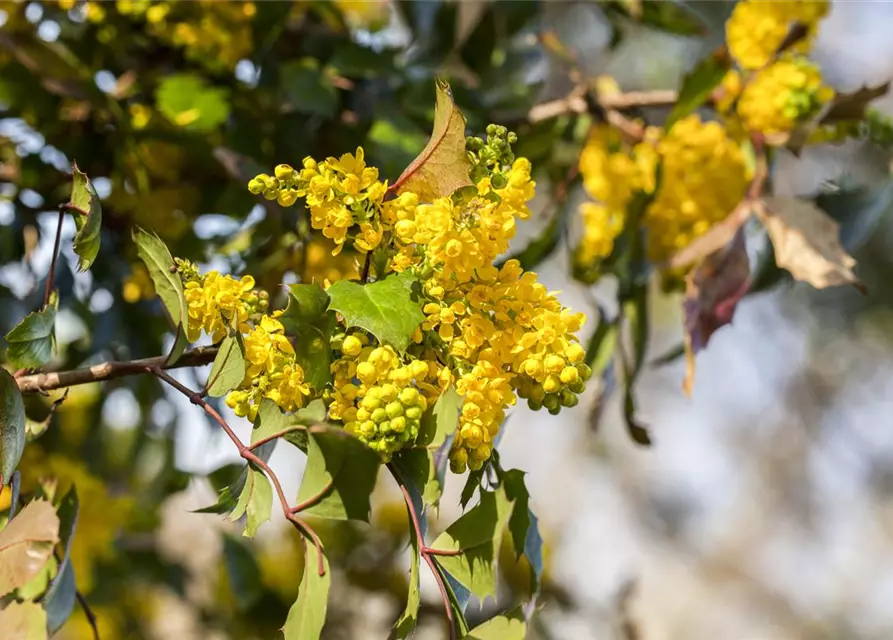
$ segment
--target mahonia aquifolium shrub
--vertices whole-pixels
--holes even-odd
[[[729,70],[722,82],[720,95],[716,101],[719,120],[706,122],[697,114],[688,115],[667,131],[660,127],[646,127],[641,140],[629,141],[621,131],[604,123],[594,127],[581,154],[579,166],[585,190],[592,200],[579,207],[584,229],[574,256],[577,270],[584,279],[592,280],[600,276],[600,264],[614,252],[615,242],[627,225],[627,210],[634,195],[641,192],[653,196],[640,221],[646,233],[648,257],[659,266],[726,217],[740,204],[753,177],[753,167],[746,154],[751,135],[758,134],[771,143],[772,137],[786,134],[814,115],[834,97],[834,91],[823,84],[819,66],[805,57],[814,42],[819,22],[828,12],[828,1],[787,1],[745,0],[738,3],[726,25],[727,47],[738,68]],[[813,143],[848,135],[847,126],[821,127],[810,136]],[[779,56],[777,51],[795,23],[805,26],[806,35]],[[660,184],[654,179],[660,163]]]
[[[178,261],[178,272],[184,283],[189,318],[188,337],[194,341],[202,331],[217,342],[231,329],[243,334],[247,367],[244,383],[228,395],[227,404],[239,415],[254,418],[263,397],[272,400],[284,410],[293,411],[316,397],[326,400],[329,416],[387,459],[399,450],[414,445],[423,413],[452,384],[463,399],[460,419],[450,455],[452,470],[478,469],[489,459],[506,410],[521,397],[534,409],[544,408],[555,415],[563,407],[575,406],[591,372],[576,336],[586,317],[563,307],[532,272],[524,272],[517,260],[509,260],[499,269],[493,262],[507,250],[518,220],[528,218],[535,187],[529,162],[511,152],[517,136],[500,126],[490,125],[485,139],[471,137],[466,142],[471,186],[426,202],[411,190],[392,196],[376,168],[366,166],[363,149],[322,161],[305,158],[300,169],[279,164],[272,175],[261,174],[249,182],[249,190],[287,207],[303,200],[309,209],[311,226],[333,241],[336,255],[349,243],[361,256],[374,251],[386,258],[386,270],[376,278],[409,271],[419,280],[418,302],[425,317],[404,354],[362,330],[345,327],[332,338],[331,388],[311,388],[276,312],[267,315],[268,296],[255,290],[250,275],[237,279],[214,272],[200,274],[192,263]]]

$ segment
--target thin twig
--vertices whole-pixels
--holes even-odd
[[[249,447],[242,442],[225,420],[199,393],[190,389],[174,378],[159,366],[143,368],[187,397],[194,404],[202,408],[221,427],[238,450],[241,457],[261,470],[271,482],[277,494],[285,517],[303,534],[312,540],[317,550],[318,562],[318,574],[322,577],[325,573],[322,544],[319,538],[310,526],[293,513],[277,476],[265,461],[261,458]]]
[[[79,605],[83,611],[92,630],[94,640],[100,640],[100,636],[98,628],[97,619],[94,613],[88,603],[84,595],[78,590],[76,590],[75,594]]]
[[[440,556],[444,557],[457,556],[462,554],[464,550],[458,549],[449,550],[447,549],[438,549],[430,547],[424,547],[424,553],[428,555],[435,556]]]
[[[46,308],[49,304],[51,293],[53,288],[55,271],[61,242],[61,234],[65,210],[65,205],[61,205],[58,211],[58,218],[55,236],[53,252],[50,266],[46,282],[43,304],[42,308]]]
[[[256,441],[247,446],[249,450],[253,450],[273,440],[275,440],[295,431],[307,431],[306,427],[302,425],[293,425],[288,428],[272,434]]]
[[[439,587],[449,628],[449,634],[450,640],[456,640],[456,628],[449,596],[446,585],[435,560],[434,555],[458,555],[429,548],[425,543],[420,523],[419,515],[416,511],[414,504],[406,486],[399,473],[393,466],[387,465],[396,481],[402,493],[410,518],[416,538],[420,555],[429,567]]]
[[[319,502],[330,492],[334,485],[334,477],[329,482],[328,481],[318,493],[290,508],[290,513],[295,514],[299,513],[313,506]]]
[[[646,107],[661,107],[672,106],[678,100],[678,92],[671,90],[659,90],[657,91],[629,92],[612,95],[599,96],[597,102],[603,109],[620,111]],[[533,123],[539,122],[567,114],[582,114],[588,112],[588,107],[585,96],[576,89],[565,97],[536,105],[528,112],[528,120]]]
[[[24,375],[16,378],[21,393],[38,393],[73,386],[118,378],[126,376],[145,373],[147,369],[158,367],[170,369],[210,364],[217,355],[218,347],[200,347],[185,352],[174,365],[164,366],[168,356],[160,356],[129,361],[110,361],[86,368],[66,371]]]
[[[365,284],[368,280],[370,273],[372,256],[371,252],[367,252],[364,263],[361,277],[361,281]]]

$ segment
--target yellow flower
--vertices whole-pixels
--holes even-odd
[[[798,53],[808,53],[814,41],[819,21],[827,15],[830,3],[826,0],[744,0],[737,3],[726,25],[726,37],[730,53],[743,69],[760,69],[772,60],[794,23],[801,23],[808,28],[806,37],[794,45],[791,50]]]

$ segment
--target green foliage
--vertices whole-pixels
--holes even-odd
[[[213,397],[224,396],[244,381],[246,367],[243,341],[240,333],[231,333],[222,341],[208,378],[207,393]]]
[[[527,632],[527,625],[522,612],[519,607],[509,612],[492,618],[474,628],[462,640],[524,640]]]
[[[99,253],[101,241],[102,211],[99,197],[88,177],[74,164],[72,169],[73,179],[70,204],[78,209],[68,208],[73,213],[76,231],[73,243],[73,249],[79,257],[78,270],[82,272],[90,268]]]
[[[418,446],[436,449],[444,444],[449,437],[454,434],[458,425],[459,413],[463,399],[456,391],[454,387],[450,385],[440,396],[432,408],[423,416],[416,442]]]
[[[270,482],[264,472],[249,464],[248,472],[238,500],[229,517],[232,522],[246,516],[246,521],[243,533],[245,537],[253,537],[261,525],[270,519],[272,506],[273,492]]]
[[[294,335],[296,339],[294,344],[297,360],[304,370],[307,382],[315,389],[321,389],[332,380],[330,371],[331,353],[329,343],[335,322],[333,313],[328,312],[329,298],[327,292],[317,283],[312,284],[296,284],[289,287],[288,305],[280,318],[288,333]]]
[[[419,304],[412,299],[412,288],[416,281],[411,272],[407,271],[402,273],[391,275],[379,281],[364,285],[344,280],[332,284],[328,290],[331,301],[329,308],[342,314],[348,327],[359,327],[368,331],[383,343],[391,345],[400,352],[404,351],[410,343],[412,335],[424,319]]]
[[[420,567],[421,561],[418,540],[416,536],[410,535],[410,571],[406,606],[392,629],[390,640],[403,640],[411,635],[416,628],[421,600],[420,577]]]
[[[453,556],[442,556],[439,561],[444,570],[473,594],[481,599],[496,595],[496,570],[495,566],[500,541],[513,511],[513,503],[507,496],[504,488],[500,487],[493,491],[482,491],[480,502],[447,528],[432,544],[433,549],[460,550],[461,554]]]
[[[40,311],[32,312],[11,330],[5,337],[7,343],[6,356],[15,366],[22,368],[36,368],[45,364],[52,358],[55,347],[55,323],[59,300],[58,293],[54,291],[50,297],[49,304]]]
[[[331,573],[328,560],[322,552],[305,543],[304,547],[305,551],[304,571],[297,599],[289,611],[283,630],[285,640],[316,640],[322,637],[322,630],[326,620],[329,593],[331,585]]]
[[[205,133],[216,129],[229,117],[230,109],[227,93],[224,89],[211,86],[204,78],[193,74],[176,74],[164,78],[159,85],[155,95],[157,106],[160,112],[176,125],[200,133]]]
[[[188,307],[185,299],[183,283],[176,271],[176,265],[167,247],[162,240],[136,226],[131,233],[139,255],[145,264],[156,291],[177,331],[175,342],[167,359],[168,365],[177,361],[188,344],[187,332],[188,322]]]
[[[369,521],[371,494],[374,488],[381,462],[379,456],[357,439],[340,430],[313,428],[309,433],[306,468],[297,499],[300,505],[308,505],[301,512],[311,515],[329,518]]]
[[[393,462],[400,471],[402,476],[419,495],[423,504],[437,507],[443,492],[443,483],[442,478],[438,476],[435,458],[435,452],[429,448],[414,448],[397,453]]]
[[[47,618],[45,610],[36,602],[13,602],[0,609],[0,625],[7,637],[25,640],[39,640],[46,638]]]
[[[61,500],[57,508],[57,514],[59,518],[59,537],[64,550],[56,575],[45,594],[43,601],[47,619],[47,629],[50,635],[56,633],[70,617],[76,603],[75,569],[71,560],[71,548],[75,533],[80,506],[76,489],[73,485],[68,492]]]
[[[325,117],[331,117],[335,114],[338,107],[338,93],[330,78],[320,66],[318,61],[312,58],[303,58],[284,64],[280,72],[282,91],[287,103],[296,111],[303,114]]]
[[[6,485],[19,463],[23,452],[26,440],[26,422],[23,399],[16,382],[12,375],[4,369],[0,367],[0,488]]]
[[[261,597],[263,589],[260,569],[250,549],[241,540],[225,533],[223,537],[223,559],[231,592],[234,594],[237,606],[242,610],[249,610]]]
[[[683,79],[678,98],[664,125],[665,130],[669,131],[675,123],[696,110],[706,102],[714,90],[721,82],[731,67],[732,61],[726,50],[722,48],[700,61],[690,73]]]
[[[516,558],[526,557],[531,567],[533,592],[538,590],[543,570],[542,547],[543,542],[538,527],[538,520],[529,505],[530,497],[524,479],[524,472],[516,469],[512,469],[502,474],[501,478],[504,485],[507,498],[513,501],[514,505],[509,523],[509,529]]]

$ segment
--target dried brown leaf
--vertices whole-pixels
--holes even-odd
[[[451,195],[456,189],[471,185],[470,174],[471,166],[465,150],[465,133],[466,119],[455,105],[449,85],[445,82],[438,79],[436,88],[437,92],[433,132],[426,146],[420,154],[406,169],[391,187],[390,191],[397,193],[408,191],[418,194],[421,202],[431,202],[437,198]]]
[[[818,289],[850,283],[864,293],[864,287],[852,270],[857,262],[842,247],[839,236],[839,225],[811,201],[790,197],[767,197],[754,209],[766,229],[773,245],[778,266],[789,271],[795,279],[806,282]]]
[[[54,545],[58,543],[59,519],[52,505],[46,500],[35,500],[30,503],[0,531],[0,595],[5,594],[25,584],[38,573],[52,554]]]
[[[739,229],[747,220],[753,211],[752,204],[748,201],[744,201],[724,220],[714,225],[704,234],[700,236],[687,246],[671,257],[668,263],[669,268],[674,269],[694,264],[726,246],[735,236]]]
[[[45,640],[48,636],[46,614],[42,606],[35,602],[12,602],[0,610],[0,627],[3,631],[3,640]]]

